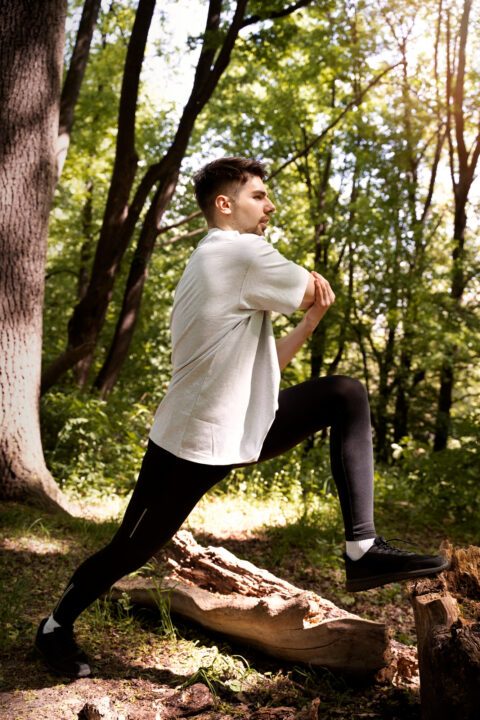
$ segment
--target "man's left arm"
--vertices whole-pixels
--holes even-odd
[[[328,281],[316,272],[312,272],[315,285],[315,298],[313,303],[308,309],[301,321],[290,333],[276,340],[276,346],[280,369],[283,370],[313,332],[335,299],[335,296]]]

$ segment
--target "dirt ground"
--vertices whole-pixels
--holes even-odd
[[[356,680],[335,675],[325,670],[279,663],[244,647],[229,645],[224,638],[204,634],[200,629],[176,619],[177,636],[167,636],[152,613],[125,611],[106,599],[85,612],[76,625],[77,639],[92,660],[93,677],[70,682],[49,673],[32,648],[35,629],[62,588],[75,564],[109,533],[108,527],[100,532],[90,526],[54,520],[40,512],[19,507],[2,529],[0,540],[3,646],[0,650],[0,720],[73,720],[77,718],[113,720],[158,720],[189,717],[204,720],[252,719],[301,720],[376,718],[380,720],[417,720],[419,716],[418,679],[415,668],[415,650],[412,646],[409,671],[402,677],[387,676]],[[342,572],[333,565],[321,567],[306,560],[304,548],[292,546],[279,565],[268,567],[273,536],[264,531],[237,524],[234,534],[227,518],[223,528],[212,534],[191,526],[199,543],[219,545],[301,587],[312,590],[359,615],[388,623],[396,639],[413,645],[415,638],[412,610],[404,589],[399,585],[354,596],[344,593]]]

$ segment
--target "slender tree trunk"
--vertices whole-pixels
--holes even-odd
[[[329,145],[325,156],[323,169],[318,186],[312,188],[314,206],[311,213],[315,218],[313,245],[314,249],[314,266],[316,271],[323,275],[328,274],[329,266],[329,240],[326,234],[327,227],[325,219],[325,206],[331,171],[333,153],[331,145]],[[323,365],[327,338],[327,324],[324,319],[315,329],[312,335],[311,345],[310,372],[311,378],[319,377]],[[331,107],[335,108],[335,86],[333,82]],[[305,160],[308,164],[308,154]]]
[[[455,366],[458,346],[454,343],[448,341],[441,368],[434,442],[434,451],[439,451],[446,448],[451,428],[450,414],[453,402],[453,396],[455,373]],[[465,250],[466,213],[465,208],[467,199],[463,193],[456,193],[456,202],[454,224],[454,248],[452,254],[452,275],[450,296],[455,314],[458,312],[465,287],[465,274],[464,270]]]
[[[385,461],[389,456],[388,431],[389,420],[388,415],[388,407],[392,389],[389,379],[393,363],[396,340],[395,326],[390,325],[388,331],[386,347],[380,364],[378,396],[375,406],[376,421],[375,425],[376,431],[376,450],[378,457]]]
[[[77,34],[75,45],[61,95],[59,127],[57,153],[57,181],[61,174],[68,150],[74,119],[74,112],[87,64],[93,32],[95,28],[102,0],[85,0],[82,15]]]
[[[120,102],[115,162],[101,229],[89,282],[86,292],[74,310],[68,326],[68,347],[44,372],[42,378],[42,391],[47,390],[65,372],[76,365],[76,374],[81,386],[86,384],[96,342],[104,321],[117,273],[130,236],[125,234],[124,229],[129,219],[129,200],[136,173],[138,159],[135,147],[135,121],[140,75],[147,39],[156,0],[139,0],[138,6],[126,56]]]
[[[182,161],[197,117],[213,93],[221,76],[229,63],[231,54],[239,31],[243,24],[247,0],[237,0],[236,11],[214,64],[215,51],[209,42],[205,43],[200,57],[191,94],[182,114],[173,143],[158,166],[157,174],[158,186],[143,226],[127,280],[122,307],[113,340],[105,361],[94,383],[103,396],[110,392],[116,381],[121,368],[127,356],[138,318],[149,261],[159,232],[162,219],[175,191]],[[219,29],[222,3],[218,0],[211,0],[205,32],[205,38]]]
[[[86,182],[86,198],[82,210],[81,221],[83,236],[83,241],[80,252],[80,263],[78,271],[77,296],[80,301],[84,297],[88,286],[89,267],[93,255],[94,249],[93,218],[93,192],[94,184],[91,179]]]
[[[113,389],[128,352],[138,318],[143,290],[147,275],[147,270],[158,232],[158,226],[164,213],[170,202],[177,184],[180,164],[177,160],[170,163],[165,163],[165,178],[160,183],[143,225],[138,244],[132,261],[124,295],[122,307],[116,327],[114,336],[104,363],[95,381],[95,387],[99,388],[100,394],[104,397]]]
[[[443,0],[438,0],[438,6],[434,50],[434,71],[437,126],[435,136],[435,149],[433,155],[427,192],[423,200],[420,195],[418,172],[425,149],[420,153],[416,136],[415,104],[408,67],[408,45],[411,29],[402,34],[398,29],[395,18],[386,18],[394,36],[401,56],[402,74],[402,132],[405,143],[405,151],[402,155],[402,169],[405,175],[405,202],[402,208],[402,214],[407,210],[409,224],[414,243],[412,253],[405,245],[404,256],[409,265],[409,273],[401,288],[402,296],[398,305],[398,311],[402,313],[403,337],[401,343],[400,355],[391,384],[396,390],[395,408],[393,422],[393,436],[396,443],[408,434],[410,406],[415,388],[425,375],[425,371],[421,368],[413,372],[411,367],[414,363],[418,328],[418,292],[422,285],[425,266],[425,255],[428,241],[427,237],[427,220],[431,206],[439,162],[445,138],[445,122],[443,118],[438,67],[438,61],[441,33]],[[379,418],[379,435],[385,435],[386,431]]]
[[[75,309],[69,324],[69,347],[75,347],[89,343],[91,350],[77,365],[76,371],[81,386],[86,385],[93,356],[93,349],[104,321],[113,288],[115,278],[128,243],[128,239],[122,238],[121,233],[128,211],[128,203],[137,168],[138,158],[135,148],[135,122],[140,73],[143,62],[146,43],[155,5],[155,0],[140,0],[129,44],[125,66],[119,115],[119,125],[115,163],[99,241],[96,252],[89,286],[84,296]]]
[[[356,219],[356,206],[358,194],[358,184],[359,162],[357,157],[355,164],[352,181],[352,186],[349,204],[349,210],[347,228],[347,243],[348,281],[346,302],[341,325],[339,336],[337,353],[328,368],[327,374],[332,375],[336,372],[337,368],[340,363],[345,347],[347,335],[349,329],[351,325],[351,318],[354,301],[354,272],[355,266],[353,242]],[[338,268],[342,260],[342,253],[337,263]]]
[[[318,378],[323,367],[327,337],[327,324],[325,320],[317,325],[312,335],[311,343],[310,366],[310,378]],[[326,226],[323,220],[316,224],[314,232],[314,267],[320,274],[324,275],[328,274],[328,240],[325,238]],[[321,203],[323,209],[323,197]]]
[[[51,508],[66,507],[65,499],[46,468],[42,449],[39,421],[39,400],[45,260],[49,213],[53,195],[56,172],[55,150],[57,140],[66,0],[4,0],[0,14],[0,138],[0,192],[2,200],[0,220],[0,341],[2,352],[0,359],[0,497],[8,499],[32,501]]]
[[[447,136],[449,145],[450,165],[455,204],[454,219],[451,281],[450,294],[452,311],[457,317],[466,284],[465,271],[465,235],[467,224],[466,205],[480,155],[480,134],[477,135],[472,147],[467,149],[465,138],[464,84],[465,80],[467,39],[472,0],[464,0],[459,36],[457,66],[455,79],[452,72],[450,53],[451,47],[450,20],[447,14]],[[441,368],[434,442],[434,451],[446,449],[450,431],[455,375],[455,365],[458,348],[454,343],[447,339]]]
[[[394,361],[397,343],[397,313],[399,305],[399,285],[398,270],[402,247],[402,241],[400,228],[396,226],[396,242],[390,269],[391,281],[386,283],[386,287],[390,287],[391,289],[387,312],[387,338],[384,351],[378,354],[379,374],[379,384],[377,400],[375,407],[376,451],[381,460],[388,460],[390,454],[389,435],[389,423],[388,410],[393,388],[393,382],[391,378],[393,373]]]

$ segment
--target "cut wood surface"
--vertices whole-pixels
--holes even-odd
[[[134,577],[125,579],[116,584],[112,590],[113,596],[117,597],[126,592],[134,603],[149,606],[156,606],[159,590],[169,590],[171,610],[204,626],[259,649],[275,657],[355,673],[370,673],[384,667],[388,658],[388,634],[384,624],[360,618],[310,591],[305,591],[246,561],[240,559],[222,547],[204,547],[198,544],[189,532],[179,531],[169,546],[169,571],[166,576]]]
[[[443,544],[442,551],[452,559],[449,570],[431,579],[421,580],[411,585],[411,598],[414,611],[418,643],[418,653],[422,714],[422,720],[478,720],[480,716],[480,548],[472,546],[465,549],[454,549],[450,544]]]

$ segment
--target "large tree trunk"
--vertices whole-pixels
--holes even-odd
[[[2,200],[0,220],[0,343],[2,350],[0,365],[1,432],[0,437],[0,498],[29,500],[54,508],[66,505],[63,496],[47,470],[43,456],[39,422],[39,400],[45,260],[49,213],[53,195],[56,171],[55,158],[58,124],[66,0],[5,0],[0,13],[0,119],[0,189]]]

